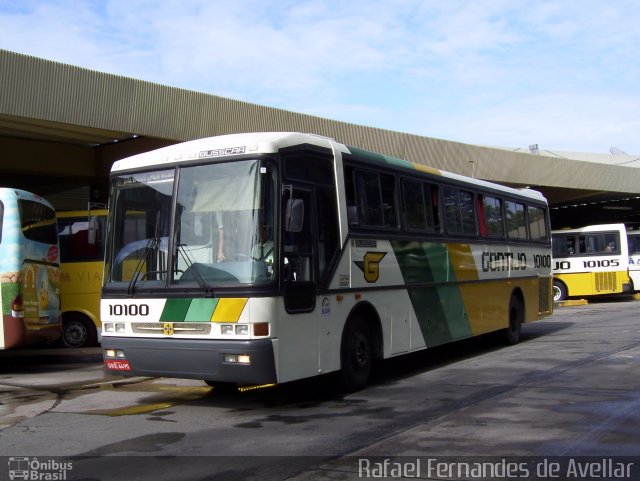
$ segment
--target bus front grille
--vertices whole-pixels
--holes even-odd
[[[165,324],[172,324],[172,334],[189,335],[208,335],[211,331],[211,324],[207,322],[186,322],[164,323],[157,323],[132,323],[131,327],[134,334],[166,334],[166,328]]]
[[[606,291],[611,292],[616,290],[617,281],[617,277],[616,272],[600,272],[595,274],[595,290],[598,292]]]

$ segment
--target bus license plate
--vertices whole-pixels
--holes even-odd
[[[105,363],[108,369],[112,370],[123,371],[131,371],[131,368],[128,361],[126,360],[106,360]]]

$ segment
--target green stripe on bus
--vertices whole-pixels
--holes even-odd
[[[160,322],[183,322],[185,318],[192,300],[188,298],[186,299],[167,299],[162,313],[160,317]]]
[[[438,283],[447,283],[441,286],[408,288],[408,292],[425,342],[428,347],[471,336],[472,332],[464,305],[463,299],[456,281],[456,277],[446,244],[440,243],[405,241],[394,241],[392,244],[405,284],[409,286],[417,284]]]
[[[185,317],[185,322],[209,322],[218,302],[218,298],[196,298],[192,300]]]

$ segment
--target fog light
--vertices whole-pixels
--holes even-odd
[[[124,333],[126,329],[124,323],[116,323],[115,326],[115,332],[118,333]]]
[[[250,355],[244,354],[224,354],[223,359],[225,363],[234,364],[243,364],[247,365],[251,363],[250,359]]]
[[[109,358],[118,358],[123,359],[125,358],[125,354],[123,350],[117,349],[106,349],[105,352],[105,356]]]
[[[251,363],[250,356],[245,354],[239,354],[237,357],[237,362],[240,364],[249,364]]]
[[[106,332],[114,332],[114,327],[112,323],[104,323],[103,326],[103,331]]]

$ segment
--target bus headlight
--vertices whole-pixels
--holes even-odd
[[[235,326],[235,334],[237,335],[246,336],[249,334],[249,330],[248,325],[242,324],[240,324]]]
[[[222,335],[249,336],[249,324],[222,324],[220,327]]]
[[[126,324],[124,323],[103,323],[103,332],[107,333],[111,333],[115,332],[118,333],[125,333],[126,331]]]

